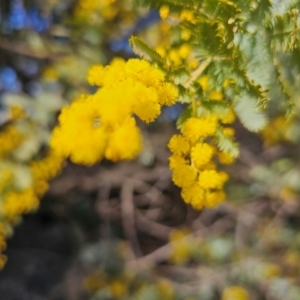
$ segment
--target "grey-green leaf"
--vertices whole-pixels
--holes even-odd
[[[264,112],[259,110],[256,105],[256,100],[252,97],[246,93],[244,93],[236,102],[234,109],[238,117],[242,123],[245,127],[247,129],[250,131],[257,132],[263,129],[267,122],[267,117],[264,113]]]

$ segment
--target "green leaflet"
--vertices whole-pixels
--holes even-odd
[[[267,21],[267,28],[270,41],[271,47],[275,52],[279,52],[283,51],[284,52],[297,48],[298,43],[299,39],[299,34],[293,23],[291,14],[292,13],[288,12],[283,15],[277,15],[270,17]]]
[[[261,111],[257,108],[256,101],[255,99],[245,92],[237,99],[234,109],[239,119],[244,126],[244,127],[250,131],[256,132],[259,131],[264,128],[268,120],[267,121],[267,116]]]
[[[281,73],[281,66],[279,60],[275,60],[274,62],[275,68],[275,72],[278,85],[279,89],[280,89],[281,93],[286,109],[286,115],[287,117],[293,114],[295,106],[295,104],[292,100],[292,97],[289,92],[285,81]]]
[[[210,101],[202,101],[202,105],[198,107],[197,112],[197,114],[198,116],[211,114],[215,114],[219,116],[226,114],[228,112],[229,108],[228,104],[226,102],[222,101],[208,100]]]
[[[129,40],[130,45],[134,53],[147,60],[158,64],[158,65],[162,66],[164,62],[163,58],[153,49],[149,46],[140,38],[135,36],[131,36],[131,37]]]
[[[221,129],[218,129],[215,134],[215,137],[217,141],[217,145],[220,150],[224,152],[228,152],[232,157],[238,157],[239,153],[239,147],[237,143],[233,141],[231,137],[227,135],[224,134]]]
[[[212,0],[210,1],[202,1],[202,8],[205,13],[213,19],[219,18],[225,20],[229,20],[230,18],[234,18],[237,14],[241,13],[241,10],[239,6],[234,3],[236,1],[218,0]]]
[[[184,85],[186,83],[190,76],[189,72],[183,67],[182,67],[178,69],[175,69],[173,73],[174,78],[174,82],[176,85],[180,85],[178,84]]]

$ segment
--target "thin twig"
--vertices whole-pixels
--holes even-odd
[[[48,59],[54,61],[58,60],[60,58],[65,55],[67,54],[65,53],[52,53],[48,51],[46,47],[41,50],[41,48],[38,52],[31,48],[27,45],[22,42],[18,41],[11,41],[7,39],[1,38],[0,39],[0,48],[7,51],[16,53],[22,55],[35,58],[38,59]]]
[[[142,252],[139,243],[136,231],[136,228],[134,210],[133,198],[134,184],[132,180],[130,179],[126,179],[128,180],[125,180],[122,186],[121,193],[121,202],[122,220],[124,231],[127,238],[130,241],[135,254],[138,257],[142,256]]]

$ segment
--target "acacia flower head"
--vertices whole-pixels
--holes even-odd
[[[129,160],[133,159],[140,153],[142,145],[142,138],[140,130],[136,125],[134,118],[129,118],[122,124],[110,134],[107,146],[105,152],[105,157],[113,161],[125,160]]]
[[[197,143],[191,150],[191,157],[193,162],[196,167],[196,168],[200,168],[210,162],[214,153],[214,148],[210,145],[207,143]]]
[[[214,116],[204,116],[200,118],[192,117],[186,120],[183,124],[181,128],[181,131],[184,136],[192,143],[196,143],[200,138],[201,137],[205,137],[212,136],[215,132],[217,128],[217,118]]]
[[[188,187],[190,186],[196,181],[197,173],[196,169],[194,167],[187,165],[180,165],[173,170],[172,179],[175,184],[180,187]]]
[[[204,189],[221,189],[224,183],[224,179],[221,174],[214,170],[205,170],[201,172],[199,176],[199,182],[200,186]]]
[[[172,153],[182,155],[187,155],[190,151],[190,144],[185,138],[183,135],[173,135],[168,144],[168,147]]]

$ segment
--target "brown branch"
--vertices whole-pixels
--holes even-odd
[[[131,243],[134,252],[136,256],[141,257],[142,253],[138,240],[137,235],[135,228],[136,226],[135,222],[134,207],[133,200],[134,182],[130,179],[126,179],[128,180],[125,180],[122,186],[121,193],[121,202],[122,220],[124,231],[127,238]]]
[[[173,228],[152,221],[147,218],[140,213],[138,211],[136,214],[137,229],[141,231],[157,238],[164,240],[168,240],[170,234],[173,229]]]
[[[128,262],[127,265],[128,268],[137,268],[141,270],[155,267],[155,265],[164,261],[168,259],[170,254],[171,248],[174,242],[170,243],[167,244],[161,247],[149,254],[137,259]],[[226,218],[226,216],[218,220],[214,223],[209,226],[202,228],[195,232],[187,235],[183,238],[194,237],[192,236],[202,237],[206,236],[211,230],[213,230],[221,228],[224,226],[223,223]],[[181,239],[175,242],[180,244]],[[210,228],[210,231],[208,231],[208,228]]]
[[[22,55],[35,58],[38,59],[48,59],[54,61],[60,60],[59,59],[63,56],[67,54],[62,52],[58,53],[53,53],[48,50],[47,47],[43,47],[43,50],[39,49],[38,51],[33,49],[26,44],[22,42],[18,41],[12,41],[4,38],[0,38],[0,49],[2,49],[9,52],[13,52]]]

